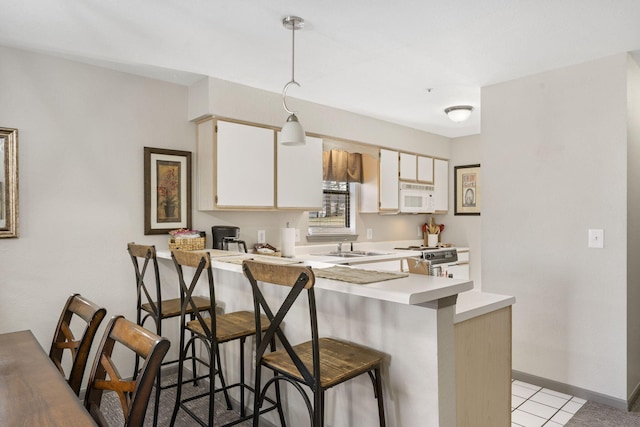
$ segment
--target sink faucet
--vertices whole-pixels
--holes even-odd
[[[337,251],[338,253],[342,253],[342,247],[343,241],[339,241],[341,242],[338,242],[338,246]]]

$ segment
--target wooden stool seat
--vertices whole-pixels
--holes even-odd
[[[162,300],[162,310],[160,314],[161,319],[180,316],[181,312],[181,302],[180,298],[176,298],[172,299],[168,299]],[[208,298],[195,296],[193,299],[198,309],[207,309],[210,305],[210,301]],[[141,304],[141,309],[149,313],[155,313],[152,304],[148,303]],[[187,314],[193,313],[193,309],[188,309]]]
[[[319,338],[320,376],[320,384],[323,389],[327,389],[373,369],[383,361],[385,355],[375,350],[356,344],[331,338]],[[277,371],[301,381],[305,381],[286,350],[279,350],[263,356],[263,364],[269,368]],[[293,350],[300,358],[309,371],[313,372],[312,340],[304,343],[293,346]]]
[[[254,312],[244,311],[240,311],[224,314],[218,314],[216,317],[216,339],[218,343],[222,343],[245,337],[255,336],[256,330]],[[191,331],[200,335],[205,336],[205,329],[198,320],[194,320],[187,323],[186,328]],[[262,332],[268,328],[269,324],[267,317],[263,316]],[[205,318],[204,323],[211,329],[211,318]]]

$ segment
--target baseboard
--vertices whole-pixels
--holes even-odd
[[[512,378],[521,381],[539,386],[581,398],[587,400],[603,404],[624,411],[630,411],[631,403],[635,401],[640,393],[638,387],[634,392],[634,397],[627,400],[616,398],[589,390],[533,375],[518,371],[512,369]]]

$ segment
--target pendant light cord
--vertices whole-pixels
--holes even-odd
[[[284,86],[282,94],[283,99],[282,103],[285,110],[290,114],[296,114],[296,112],[291,110],[287,107],[286,100],[286,94],[289,86],[293,84],[300,87],[299,83],[295,81],[295,34],[296,28],[294,23],[291,28],[292,32],[292,53],[291,80]]]

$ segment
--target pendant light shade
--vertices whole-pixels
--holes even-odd
[[[456,106],[452,106],[445,109],[444,111],[453,122],[461,122],[466,121],[470,117],[473,107],[468,105],[460,105]]]
[[[280,136],[280,143],[283,145],[300,145],[305,144],[305,134],[303,129],[299,122],[297,117],[295,114],[291,114],[287,119],[286,123],[282,128]]]
[[[290,114],[282,129],[280,137],[280,143],[284,145],[301,145],[306,144],[305,133],[294,111],[290,110],[287,106],[286,101],[286,93],[290,85],[301,86],[295,80],[294,74],[295,66],[295,31],[304,27],[304,19],[294,16],[288,16],[283,19],[282,23],[285,28],[292,30],[292,67],[291,80],[284,86],[282,94],[284,110]]]

